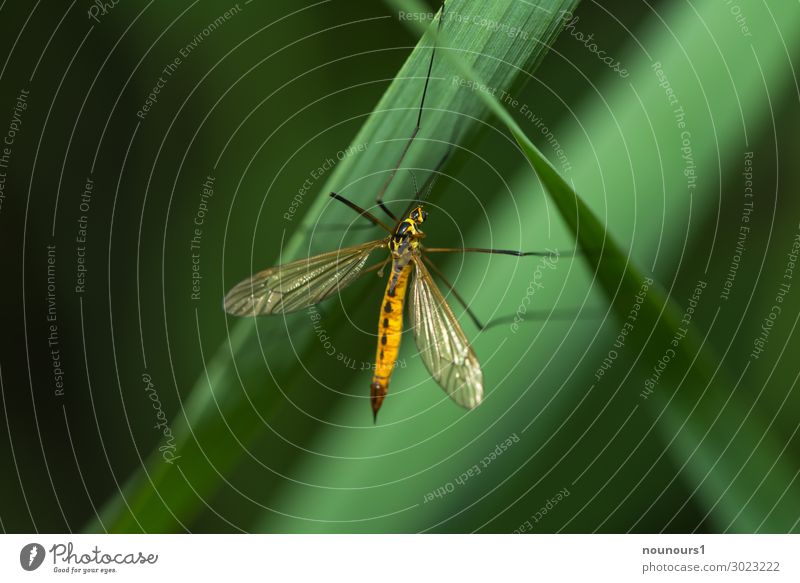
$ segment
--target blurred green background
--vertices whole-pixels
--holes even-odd
[[[427,244],[560,250],[559,260],[547,267],[539,258],[468,256],[437,261],[483,320],[514,315],[526,297],[533,311],[517,329],[505,323],[482,332],[460,317],[484,369],[488,398],[470,413],[451,403],[429,377],[407,332],[389,396],[374,427],[367,398],[383,282],[369,276],[317,308],[330,347],[316,337],[309,313],[240,322],[221,312],[223,293],[249,273],[288,260],[380,235],[326,197],[334,188],[368,207],[413,124],[422,79],[397,79],[391,109],[374,114],[370,128],[357,135],[419,40],[391,5],[373,2],[253,2],[227,5],[207,2],[121,4],[106,10],[78,3],[56,10],[13,0],[0,6],[0,132],[6,138],[0,216],[5,303],[0,370],[4,431],[0,431],[0,525],[4,531],[177,532],[797,532],[800,528],[797,327],[800,293],[795,266],[800,217],[797,193],[800,116],[796,63],[800,50],[800,6],[795,2],[581,2],[547,53],[559,10],[572,10],[573,2],[491,3],[450,0],[445,28],[452,45],[485,39],[489,48],[461,54],[508,89],[507,109],[585,200],[643,273],[653,278],[692,319],[713,359],[713,383],[698,382],[687,369],[662,377],[643,353],[667,354],[670,345],[657,337],[618,344],[622,323],[585,261],[568,253],[576,244],[526,160],[468,90],[454,88],[446,60],[437,60],[423,130],[406,164],[422,183],[450,140],[458,145],[431,198]],[[503,7],[494,31],[473,18],[478,5]],[[414,189],[410,172],[400,172],[389,198],[408,198]],[[423,49],[406,64],[414,72],[428,62]],[[362,152],[337,160],[350,144],[367,143]],[[508,32],[522,13],[525,36]],[[142,109],[155,86],[160,89],[147,113]],[[294,208],[291,202],[307,180],[310,186]],[[531,77],[513,68],[513,62],[536,70]]]

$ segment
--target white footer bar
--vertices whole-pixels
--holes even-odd
[[[800,581],[800,535],[42,535],[31,534],[0,536],[0,581],[173,581],[190,576],[205,581],[214,578],[223,582],[258,580],[268,581],[385,582],[417,580],[492,583],[496,581],[719,581],[768,582]]]

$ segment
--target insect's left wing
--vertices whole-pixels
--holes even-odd
[[[385,245],[384,239],[370,242],[306,258],[261,271],[244,280],[231,289],[224,299],[224,310],[230,314],[239,316],[276,314],[293,312],[320,302],[355,281],[362,272],[367,259],[372,251]]]
[[[414,333],[422,359],[431,375],[452,399],[461,406],[472,409],[479,404],[483,397],[483,376],[479,363],[450,307],[433,281],[421,258],[414,256],[415,272],[411,296],[411,310]]]

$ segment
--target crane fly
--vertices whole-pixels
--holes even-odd
[[[291,313],[321,302],[354,282],[363,274],[381,269],[391,261],[391,268],[380,309],[374,373],[370,387],[370,401],[375,420],[386,395],[397,358],[401,340],[406,295],[410,286],[410,307],[411,325],[422,360],[432,377],[457,404],[470,410],[482,402],[484,394],[484,381],[480,364],[451,308],[434,282],[428,267],[442,280],[479,328],[484,328],[466,303],[426,254],[469,252],[506,254],[515,256],[542,255],[546,253],[478,248],[426,248],[421,242],[425,235],[421,228],[428,216],[424,203],[450,151],[446,153],[404,213],[398,219],[384,203],[383,196],[399,168],[419,130],[436,49],[433,45],[415,127],[396,164],[377,195],[376,204],[395,224],[390,226],[365,209],[336,193],[330,195],[388,233],[384,238],[291,262],[256,273],[233,287],[225,297],[224,308],[230,315],[249,316]],[[366,264],[371,254],[380,249],[387,249],[390,255],[382,262],[367,268]],[[441,29],[444,9],[443,5],[438,24]]]

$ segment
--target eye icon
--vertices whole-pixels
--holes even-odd
[[[30,543],[25,545],[20,552],[20,563],[23,569],[27,571],[32,571],[40,567],[44,560],[45,556],[45,550],[43,546],[37,543]]]

